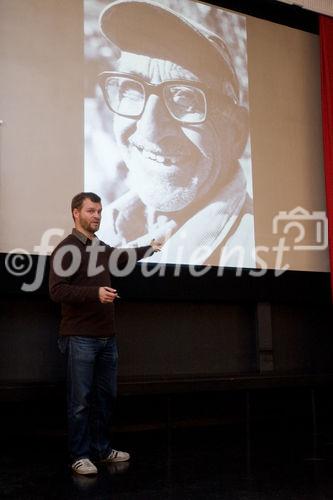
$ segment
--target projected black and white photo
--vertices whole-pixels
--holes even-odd
[[[98,237],[113,246],[136,246],[148,244],[153,238],[164,243],[163,250],[153,257],[154,262],[255,268],[251,154],[250,142],[246,35],[246,21],[244,16],[190,0],[165,0],[158,2],[127,0],[107,1],[85,0],[85,190],[99,193],[103,203],[103,218]]]

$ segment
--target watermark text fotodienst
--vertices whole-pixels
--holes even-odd
[[[310,212],[301,207],[297,207],[289,212],[281,211],[272,219],[272,234],[276,243],[274,246],[260,245],[253,248],[251,255],[252,259],[255,264],[248,272],[252,277],[260,277],[267,273],[269,268],[266,257],[273,252],[275,256],[274,275],[278,277],[290,268],[287,257],[291,251],[319,251],[326,250],[328,246],[328,222],[325,212]],[[46,267],[47,255],[53,251],[55,246],[50,243],[53,237],[64,238],[64,230],[59,228],[50,228],[43,233],[40,243],[34,247],[34,254],[37,254],[37,263],[35,267],[33,279],[30,283],[24,282],[21,287],[22,291],[33,292],[39,289],[43,283]],[[53,270],[61,277],[68,278],[76,273],[81,263],[82,254],[76,245],[63,245],[55,254],[53,262]],[[134,269],[136,265],[136,254],[130,249],[115,249],[109,256],[107,263],[108,269],[113,276],[120,277],[128,276]],[[15,248],[5,256],[5,265],[7,272],[14,276],[22,278],[30,273],[34,265],[32,254],[21,248]],[[241,246],[235,246],[230,249],[221,248],[219,263],[224,265],[214,266],[217,277],[223,276],[224,269],[232,259],[235,276],[241,276],[245,268],[244,264],[247,249]],[[204,245],[194,250],[186,263],[190,276],[199,277],[207,273],[213,267],[209,265],[197,265],[198,261],[202,262],[209,256],[211,249]],[[106,247],[96,238],[94,244],[85,246],[88,253],[88,264],[87,273],[88,277],[96,276],[106,269],[99,263],[99,253],[106,253]],[[163,253],[163,262],[154,260],[154,256],[143,260],[140,264],[141,272],[144,277],[149,277],[155,275],[164,276],[166,272],[166,263],[168,263],[168,248],[166,243]],[[183,263],[182,258],[182,249],[180,244],[178,256],[173,263],[173,276],[180,277]],[[120,254],[127,252],[126,265],[120,265]],[[235,258],[237,263],[235,267]]]

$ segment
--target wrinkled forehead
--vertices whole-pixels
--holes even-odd
[[[186,68],[174,61],[150,57],[146,55],[140,55],[123,51],[120,56],[115,65],[115,69],[119,71],[137,75],[152,83],[158,83],[169,80],[179,80],[200,81],[209,84],[211,79],[208,74],[204,76],[194,72],[190,68]]]

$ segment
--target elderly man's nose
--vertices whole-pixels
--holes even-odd
[[[151,136],[156,137],[160,135],[164,136],[170,134],[170,131],[174,131],[176,125],[174,120],[168,111],[162,99],[155,95],[151,95],[147,100],[144,111],[137,123],[137,130],[145,134],[145,136]]]

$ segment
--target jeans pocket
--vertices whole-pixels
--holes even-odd
[[[68,345],[68,341],[69,341],[68,337],[63,336],[59,336],[57,341],[58,345],[58,347],[61,353],[64,354],[66,353]]]

